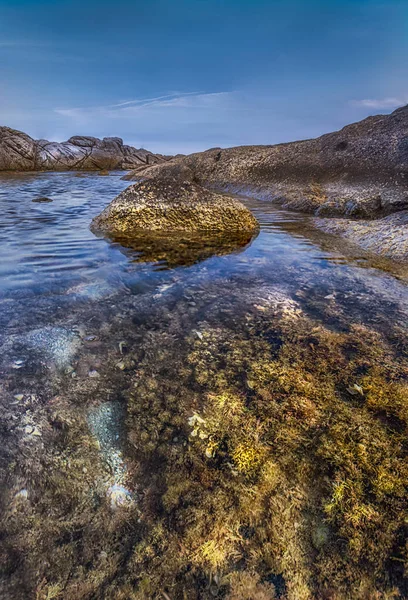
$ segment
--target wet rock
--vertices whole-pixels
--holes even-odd
[[[363,248],[365,250],[392,260],[405,263],[408,259],[408,211],[403,211],[374,221],[358,221],[346,219],[319,219],[317,218],[313,220],[314,225],[325,232],[340,235]]]
[[[317,216],[326,217],[347,216],[351,218],[366,218],[371,219],[379,216],[384,213],[381,196],[378,194],[367,198],[359,199],[354,197],[329,200],[323,204],[317,209],[316,214]]]

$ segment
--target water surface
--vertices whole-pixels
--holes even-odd
[[[407,284],[400,267],[382,263],[338,239],[316,232],[302,215],[282,211],[265,202],[244,200],[262,225],[258,237],[228,254],[194,255],[178,266],[168,265],[162,255],[154,262],[154,249],[128,248],[92,235],[88,224],[127,184],[118,172],[104,178],[95,174],[47,173],[0,176],[0,330],[1,403],[5,419],[1,465],[3,469],[3,507],[9,515],[3,536],[10,552],[3,576],[4,598],[36,593],[38,598],[86,597],[83,571],[99,570],[98,580],[88,597],[114,597],[113,586],[128,585],[124,574],[133,540],[127,537],[129,518],[137,531],[143,499],[143,478],[156,472],[158,490],[164,481],[163,464],[152,459],[155,452],[171,455],[176,447],[189,448],[188,423],[193,423],[197,439],[208,439],[194,413],[204,411],[203,398],[211,390],[211,361],[217,365],[222,385],[246,387],[249,399],[254,392],[245,378],[253,366],[242,359],[241,373],[232,373],[222,355],[229,356],[231,340],[235,337],[237,349],[245,339],[275,352],[307,323],[315,324],[316,335],[355,336],[376,336],[387,346],[396,379],[400,378],[407,348],[408,306]],[[216,577],[225,567],[217,566],[197,598],[225,597],[225,587]],[[115,548],[108,523],[120,523],[120,510],[137,511],[124,519],[123,548]],[[104,561],[114,546],[121,567],[115,577]],[[290,580],[290,566],[281,566],[270,579],[280,590],[278,576]],[[194,381],[187,365],[194,364],[201,349],[210,363],[197,362]],[[86,532],[105,509],[103,522],[87,541]],[[349,393],[349,400],[359,407],[359,387]],[[77,495],[66,502],[70,492],[64,488],[64,478]],[[215,461],[216,452],[209,443],[204,452]],[[50,203],[33,203],[40,195],[53,199]],[[312,336],[307,345],[308,352],[319,344]],[[159,420],[143,423],[150,411]],[[360,351],[349,347],[350,361]],[[129,577],[136,584],[138,565]],[[48,551],[40,538],[51,539]],[[391,576],[400,584],[399,570]],[[52,596],[51,585],[57,586],[56,596]],[[157,592],[144,592],[147,599]]]

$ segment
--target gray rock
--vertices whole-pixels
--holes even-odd
[[[0,170],[24,171],[35,170],[36,160],[36,142],[29,136],[23,133],[7,127],[0,127]]]
[[[121,169],[126,170],[133,169],[141,165],[153,164],[163,162],[169,158],[158,154],[154,154],[144,149],[137,149],[123,144],[123,139],[116,137],[99,138],[84,136],[74,136],[65,142],[51,142],[47,140],[35,140],[23,133],[6,127],[0,127],[0,171],[35,171],[54,170],[58,171],[71,170],[102,170]]]

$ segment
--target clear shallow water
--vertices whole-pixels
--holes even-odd
[[[184,374],[186,348],[197,353],[196,344],[209,343],[203,354],[224,368],[220,357],[236,333],[237,348],[246,337],[255,345],[257,315],[266,315],[261,327],[262,341],[275,348],[277,326],[287,318],[296,330],[298,313],[334,332],[346,332],[361,326],[378,333],[402,356],[407,351],[408,297],[406,281],[397,265],[383,265],[342,241],[315,231],[304,216],[281,211],[266,203],[244,200],[261,223],[261,233],[243,249],[168,269],[165,262],[143,262],[143,253],[94,236],[89,229],[90,222],[127,184],[118,172],[107,177],[88,174],[78,178],[68,172],[18,176],[0,175],[0,400],[4,423],[0,453],[0,473],[3,484],[0,501],[8,515],[2,539],[15,546],[6,573],[5,598],[31,597],[30,593],[43,584],[45,597],[54,597],[48,581],[62,581],[60,590],[69,589],[66,576],[86,579],[81,569],[97,569],[100,553],[118,552],[114,559],[121,563],[134,534],[118,551],[110,536],[120,524],[120,508],[132,511],[141,500],[134,447],[138,447],[137,431],[146,447],[158,439],[169,456],[177,446],[188,447],[182,424],[199,408],[197,385]],[[32,203],[40,195],[53,199],[51,203]],[[85,597],[75,589],[61,598]],[[148,479],[162,465],[148,465]],[[131,529],[124,516],[123,540]],[[169,426],[175,412],[176,434]],[[23,561],[29,561],[33,573],[45,573],[33,576]],[[152,412],[152,425],[142,422]],[[116,597],[97,592],[94,597]],[[186,409],[178,409],[191,396]],[[102,565],[100,579],[107,569]],[[137,388],[136,401],[131,394]]]
[[[0,322],[4,327],[11,324],[14,330],[52,321],[60,312],[73,309],[76,303],[93,302],[119,294],[139,294],[150,290],[152,297],[159,286],[177,281],[180,286],[232,277],[253,279],[258,277],[271,283],[289,286],[292,293],[303,287],[305,308],[309,294],[315,304],[317,296],[324,303],[324,297],[334,293],[345,309],[355,312],[363,322],[373,313],[380,313],[384,321],[391,317],[388,312],[390,305],[398,312],[407,308],[406,284],[393,276],[393,266],[385,265],[391,273],[375,268],[377,264],[343,241],[317,232],[308,226],[303,216],[277,209],[267,203],[250,200],[245,201],[261,223],[261,232],[247,247],[225,256],[213,256],[192,266],[165,270],[165,262],[139,262],[143,254],[96,237],[89,229],[90,221],[129,183],[122,180],[120,171],[107,177],[89,174],[77,178],[71,173],[52,173],[0,176],[0,299],[1,305]],[[52,203],[32,203],[33,199],[43,196],[51,198]],[[377,295],[378,303],[373,301],[373,294]],[[394,275],[399,273],[396,265]]]

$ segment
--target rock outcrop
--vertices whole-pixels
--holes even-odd
[[[408,105],[388,115],[375,116],[345,127],[340,131],[322,136],[316,139],[271,146],[248,146],[225,149],[218,148],[174,159],[164,167],[168,169],[173,164],[179,169],[189,170],[194,181],[209,189],[250,196],[271,201],[285,208],[316,215],[315,225],[325,231],[344,236],[371,252],[402,262],[407,260],[408,231],[406,217],[392,214],[408,210]],[[163,166],[150,167],[145,165],[127,175],[126,179],[138,180],[157,176]]]
[[[280,204],[286,208],[326,216],[347,216],[353,218],[376,218],[408,207],[408,105],[388,115],[375,116],[345,127],[340,131],[324,135],[316,139],[271,146],[246,146],[223,149],[217,148],[187,156],[178,160],[191,169],[197,182],[207,187],[270,200]],[[137,179],[146,174],[141,168],[128,177]]]
[[[122,139],[117,137],[109,137],[101,139],[93,137],[75,136],[64,142],[52,142],[45,140],[35,140],[23,133],[6,127],[0,127],[0,171],[34,171],[99,170],[105,170],[118,169],[129,170],[166,161],[168,157],[152,153],[146,150],[124,145]]]

